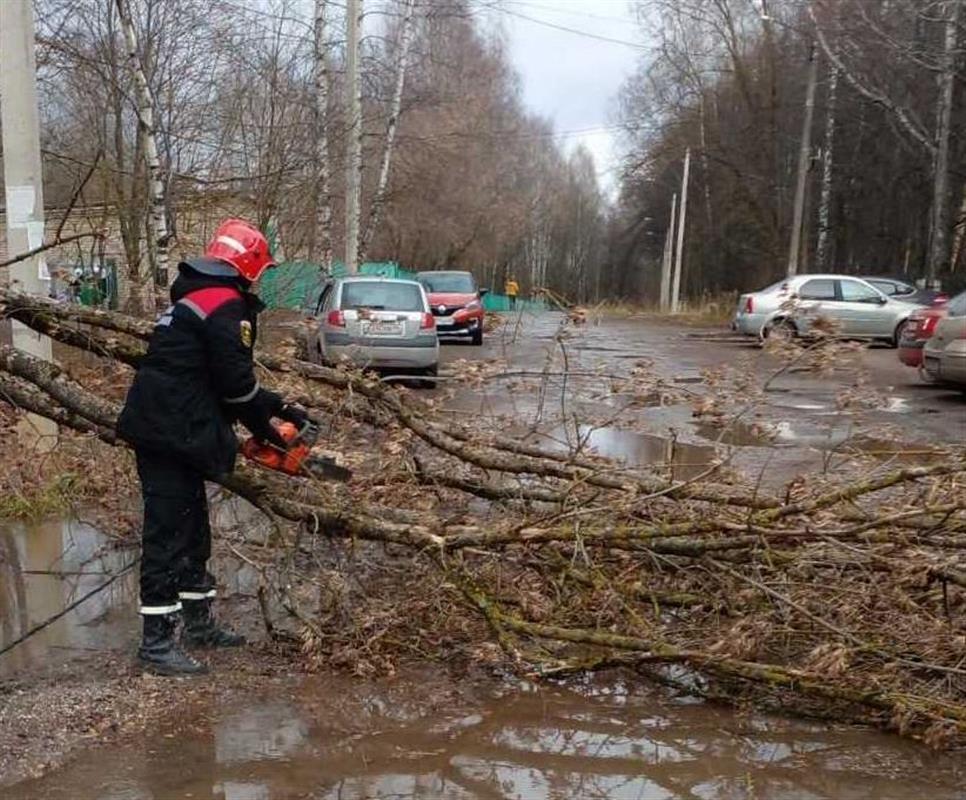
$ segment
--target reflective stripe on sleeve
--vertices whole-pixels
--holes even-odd
[[[177,302],[188,308],[202,320],[206,319],[208,315],[198,304],[187,298],[183,298]]]
[[[252,389],[244,395],[236,397],[227,397],[223,398],[223,402],[231,404],[238,404],[248,402],[254,398],[258,392],[260,387],[258,382],[256,381]]]
[[[206,592],[199,592],[183,591],[178,593],[179,599],[182,600],[202,600],[216,597],[217,592],[214,588]]]
[[[139,611],[141,615],[162,615],[177,612],[182,610],[182,604],[178,602],[170,605],[154,606],[141,605]]]

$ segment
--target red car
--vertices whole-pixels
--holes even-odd
[[[431,310],[436,322],[437,334],[441,338],[469,339],[473,345],[481,345],[483,340],[484,311],[482,301],[483,296],[489,290],[477,288],[471,273],[463,271],[428,271],[417,273],[416,278],[424,287],[427,293]]]
[[[912,313],[903,329],[898,345],[898,353],[900,361],[906,365],[914,367],[922,367],[923,349],[927,340],[931,338],[939,320],[947,315],[947,302],[940,305],[924,307]]]

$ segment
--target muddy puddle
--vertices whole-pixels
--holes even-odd
[[[547,685],[463,686],[450,677],[431,671],[382,683],[319,675],[284,693],[224,702],[221,707],[202,709],[199,721],[118,747],[95,749],[49,776],[7,788],[5,800],[296,800],[360,800],[367,798],[578,800],[597,797],[618,800],[806,800],[855,798],[952,800],[964,798],[962,766],[958,760],[884,734],[858,729],[841,729],[762,716],[740,716],[726,709],[666,698],[618,675],[567,688]]]
[[[134,554],[113,548],[108,539],[91,526],[76,521],[49,521],[0,527],[0,650],[110,579],[129,565]],[[107,587],[0,657],[0,677],[37,666],[52,666],[59,662],[94,650],[123,648],[129,644],[136,626],[136,569],[129,569]]]
[[[0,656],[0,679],[23,674],[29,670],[46,669],[94,652],[114,651],[130,654],[141,628],[137,613],[138,579],[135,550],[119,547],[95,528],[79,520],[56,520],[27,524],[0,525],[0,651],[26,635],[25,640]],[[215,559],[214,568],[220,586],[228,596],[254,592],[258,579],[253,569],[231,559]],[[215,506],[216,522],[229,525],[239,515],[235,508],[222,504]],[[48,624],[44,624],[86,596],[91,596]]]
[[[660,800],[807,800],[848,798],[965,800],[963,760],[869,729],[825,725],[752,714],[675,697],[627,673],[609,673],[565,685],[460,677],[429,667],[381,681],[328,673],[267,683],[262,689],[205,694],[190,710],[122,743],[90,748],[47,776],[0,789],[3,800],[360,800],[371,798],[578,800],[596,798]],[[0,630],[5,644],[69,604],[129,562],[131,552],[117,551],[92,527],[76,521],[10,527],[0,532]],[[137,638],[136,587],[133,572],[0,658],[0,668],[30,670],[108,649],[128,658]],[[668,458],[670,453],[639,433],[603,429],[583,432],[594,445],[629,460]],[[251,576],[217,565],[228,595],[248,591]]]
[[[575,430],[557,427],[545,434],[534,435],[533,440],[550,448],[577,454],[602,456],[613,459],[629,467],[637,467],[650,465],[667,467],[671,469],[676,480],[686,480],[706,470],[716,461],[717,451],[716,446],[682,442],[670,437],[607,426],[599,427],[581,425]]]

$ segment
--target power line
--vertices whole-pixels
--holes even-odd
[[[647,47],[640,43],[589,32],[541,19],[498,5],[486,5],[483,10],[491,10],[514,17],[539,25],[566,33],[609,43],[625,46],[636,50],[647,51]]]
[[[556,6],[552,6],[525,0],[503,0],[503,2],[513,5],[523,6],[538,10],[556,13],[614,22],[626,23],[628,18],[597,14],[591,12],[578,10]]]

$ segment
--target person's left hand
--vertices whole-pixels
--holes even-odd
[[[304,426],[310,422],[307,412],[299,406],[294,404],[284,404],[281,409],[276,415],[281,419],[290,422],[295,425],[297,429],[301,430]]]

